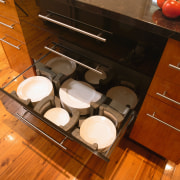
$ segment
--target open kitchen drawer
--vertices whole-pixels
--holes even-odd
[[[36,131],[55,143],[58,146],[68,151],[70,150],[63,145],[63,144],[67,139],[80,144],[87,149],[99,157],[106,161],[108,161],[113,149],[124,135],[129,125],[135,118],[136,112],[141,103],[143,93],[148,86],[147,79],[139,74],[129,76],[129,80],[124,72],[115,72],[113,66],[106,66],[105,63],[100,64],[98,61],[94,62],[91,58],[87,58],[82,55],[69,50],[63,46],[63,43],[52,43],[52,45],[44,48],[48,51],[40,59],[34,60],[34,64],[16,77],[10,80],[5,86],[0,89],[0,98],[7,110],[20,120]],[[97,143],[91,143],[85,139],[81,132],[81,127],[87,119],[97,115],[100,116],[106,117],[115,130],[115,137],[109,145],[101,146]],[[78,90],[78,94],[70,94],[83,101],[81,98],[87,98],[91,97],[91,90],[96,94],[100,95],[98,99],[90,99],[89,106],[85,108],[85,111],[80,108],[69,107],[65,102],[62,102],[63,99],[60,93],[60,89],[68,82],[73,82],[73,87],[76,87],[76,83],[81,85]],[[126,88],[136,94],[137,100],[136,105],[132,107],[128,102],[128,97],[127,102],[125,106],[114,101],[112,97],[107,95],[109,90],[113,87],[117,87],[118,86]],[[69,116],[68,122],[63,125],[58,124],[51,119],[50,121],[47,116],[45,118],[45,113],[49,110],[56,107],[66,109]],[[25,97],[29,93],[37,98],[42,95],[41,99],[35,100],[28,98],[23,99],[23,88],[22,84],[33,77],[40,78],[35,85],[25,87]],[[89,71],[99,75],[104,71],[106,75],[106,78],[99,80],[98,84],[94,84],[84,75]],[[41,77],[47,79],[52,85],[52,89],[45,95],[43,94],[49,90],[41,81]],[[34,69],[34,75],[27,76],[29,71]],[[142,83],[141,88],[138,88],[138,81]],[[111,132],[106,133],[107,139],[110,136]],[[84,87],[86,87],[87,93],[83,94]],[[69,62],[71,66],[69,70],[67,67]],[[32,88],[30,93],[27,88]],[[38,84],[42,85],[36,89],[36,88]],[[98,128],[101,128],[101,126],[97,123]],[[121,73],[123,73],[125,78],[124,79]],[[60,59],[61,63],[57,64]],[[34,82],[30,80],[30,84]]]

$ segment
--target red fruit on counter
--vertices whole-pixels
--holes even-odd
[[[166,0],[157,0],[157,4],[161,9],[163,5]]]
[[[168,0],[163,4],[162,8],[162,12],[166,17],[171,18],[178,18],[176,17],[180,16],[180,1],[178,0]]]

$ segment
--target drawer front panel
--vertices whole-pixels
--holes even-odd
[[[0,99],[2,102],[4,106],[8,111],[22,122],[24,123],[38,133],[36,136],[40,134],[51,142],[53,142],[52,139],[47,138],[47,135],[54,139],[57,143],[50,144],[49,148],[52,148],[52,146],[57,147],[56,151],[61,151],[62,151],[62,155],[65,155],[64,159],[69,159],[70,157],[87,166],[91,168],[92,165],[88,165],[87,163],[89,159],[92,155],[92,153],[82,146],[75,141],[71,141],[69,138],[65,139],[65,136],[41,121],[41,120],[32,114],[30,113],[20,104],[6,94],[0,89]],[[100,165],[98,166],[101,168],[98,168],[97,173],[99,173],[99,169],[102,168],[102,165],[107,164],[103,161],[102,160],[101,162],[99,158]],[[21,129],[17,132],[19,132],[21,136],[26,137],[26,132],[22,131],[22,129]],[[36,127],[42,131],[44,132],[44,134],[40,133],[37,129],[33,128]],[[37,143],[41,143],[42,142],[38,139],[37,138]],[[29,122],[30,123],[32,124],[30,126]]]
[[[134,125],[134,127],[130,135],[130,138],[134,139],[141,144],[147,147],[153,151],[161,155],[170,160],[175,161],[180,157],[180,153],[179,149],[180,145],[180,132],[177,130],[172,128],[171,126],[173,126],[180,129],[179,112],[179,111],[168,106],[148,96],[145,100],[142,108]],[[165,124],[159,120],[163,121],[168,124]],[[154,115],[153,117],[154,112],[156,112]]]
[[[154,97],[157,98],[162,101],[178,109],[180,109],[180,85],[172,83],[163,79],[159,77],[155,76],[153,80],[149,89],[148,94],[149,94]]]
[[[11,19],[17,21],[18,21],[18,15],[17,17],[16,7],[14,1],[15,0],[4,0],[5,3],[1,3],[0,1],[0,15]]]
[[[31,60],[28,54],[27,48],[25,43],[12,38],[7,36],[6,36],[2,39],[1,40],[2,44],[7,56],[10,67],[16,71],[20,73],[21,73],[27,68],[31,65]],[[17,65],[18,63],[18,67]],[[33,75],[33,72],[32,73]]]
[[[54,0],[52,1],[42,0],[44,1],[40,1],[40,4],[41,12],[43,12],[47,13],[47,11],[50,11],[58,14],[71,19],[74,20],[76,20],[77,22],[69,21],[66,18],[64,19],[63,20],[64,23],[67,23],[73,26],[78,27],[84,29],[88,31],[90,29],[86,28],[89,26],[86,26],[78,22],[78,21],[81,22],[94,27],[105,29],[107,30],[107,28],[108,27],[104,26],[104,18],[96,13],[94,10],[93,13],[86,11],[88,10],[84,11],[83,9],[76,8],[74,3],[73,5],[72,2],[58,1]]]
[[[15,21],[10,20],[3,17],[0,17],[0,31],[2,34],[10,36],[16,39],[21,41],[25,41],[23,36],[21,27],[19,23]]]
[[[154,113],[154,117],[159,119],[165,123],[166,123],[170,126],[172,126],[178,129],[180,129],[180,121],[179,116],[180,118],[180,112],[179,110],[172,107],[152,97],[148,95],[147,95],[145,99],[142,107],[139,114],[140,116],[143,113],[149,120],[148,114],[153,116]]]
[[[158,67],[157,70],[156,75],[157,75],[164,78],[169,81],[180,85],[180,57],[179,59],[180,53],[180,42],[175,40],[169,39],[167,45],[161,58],[161,62]]]

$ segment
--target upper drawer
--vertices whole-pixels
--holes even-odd
[[[163,55],[162,54],[161,60],[157,69],[156,74],[157,75],[162,77],[169,81],[180,85],[180,42],[172,39],[169,39],[165,48]]]
[[[107,30],[107,24],[105,27],[105,20],[103,16],[99,15],[95,12],[92,13],[87,11],[84,11],[84,9],[81,9],[77,8],[72,4],[70,2],[53,0],[52,1],[44,0],[42,1],[40,1],[40,5],[41,13],[47,13],[51,12],[57,15],[56,18],[58,21],[65,23],[74,27],[79,28],[85,31],[92,31],[92,33],[96,33],[97,32],[101,33],[101,30]]]
[[[4,17],[0,16],[0,30],[1,34],[7,35],[12,37],[18,40],[23,41],[24,41],[23,33],[21,28],[20,24],[16,21],[11,20]]]
[[[161,78],[157,76],[155,76],[153,80],[149,89],[148,94],[155,97],[164,102],[176,108],[180,109],[180,85],[172,83]]]
[[[17,11],[16,13],[16,7],[14,1],[15,0],[1,0],[0,3],[0,15],[1,15],[16,21],[20,21],[18,19]]]
[[[150,44],[152,40],[158,43],[158,39],[155,35],[136,28],[135,26],[131,26],[126,24],[122,24],[117,20],[109,18],[108,14],[104,9],[89,5],[78,2],[80,1],[62,0],[54,0],[50,1],[46,0],[40,0],[40,5],[41,15],[45,16],[43,20],[48,20],[55,23],[85,35],[100,41],[105,42],[113,38],[121,37],[140,41],[146,41]]]

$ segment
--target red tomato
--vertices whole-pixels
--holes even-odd
[[[180,1],[178,0],[168,0],[163,4],[162,8],[162,12],[166,17],[171,18],[178,18],[176,17],[180,16]]]
[[[163,5],[166,0],[157,0],[157,4],[161,9]]]

